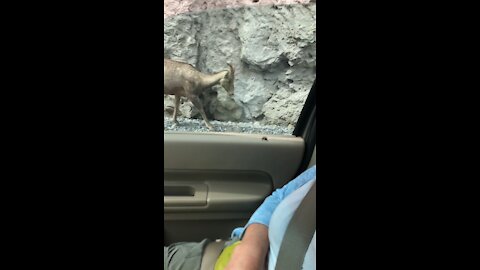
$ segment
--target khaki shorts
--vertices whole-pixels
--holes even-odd
[[[164,248],[164,269],[169,270],[199,270],[201,265],[202,255],[206,245],[212,241],[207,239],[206,239],[198,243],[194,242],[186,242],[176,243]]]

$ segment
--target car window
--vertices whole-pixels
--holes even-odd
[[[191,1],[170,1],[166,0],[164,7],[164,132],[230,132],[281,135],[291,135],[293,131],[306,99],[315,79],[316,67],[316,5],[314,1]],[[175,118],[177,122],[173,121],[176,104],[176,95],[179,103]]]

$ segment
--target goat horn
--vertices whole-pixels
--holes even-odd
[[[235,72],[235,68],[229,63],[227,63],[228,67],[229,65],[230,71],[233,75]]]

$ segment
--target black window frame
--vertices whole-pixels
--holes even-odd
[[[307,169],[312,155],[316,144],[316,93],[317,89],[316,84],[316,79],[315,79],[298,120],[293,133],[294,136],[303,138],[305,143],[305,149],[303,158],[298,170],[296,175],[298,175]]]

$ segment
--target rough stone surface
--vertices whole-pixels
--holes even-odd
[[[216,86],[206,92],[202,98],[207,115],[211,119],[238,122],[254,122],[264,125],[278,125],[291,128],[296,122],[315,78],[316,58],[316,7],[315,3],[276,6],[266,5],[267,1],[260,1],[255,6],[239,7],[244,1],[210,1],[191,1],[166,1],[166,6],[170,5],[165,14],[164,43],[165,58],[188,62],[203,72],[212,73],[227,69],[226,63],[231,63],[236,68],[235,81],[235,95],[233,99],[227,96],[223,88]],[[200,118],[199,113],[189,101],[184,101],[180,109],[181,116],[189,118]],[[174,106],[173,97],[167,95],[164,100],[164,110],[167,116],[171,116]],[[202,11],[172,16],[171,15],[189,11]],[[209,9],[213,7],[236,7],[224,9]],[[310,2],[308,1],[288,1],[289,2]],[[278,3],[287,1],[272,1]]]
[[[304,4],[317,1],[305,0],[164,0],[164,18],[172,16],[183,13],[199,12],[207,9],[222,8],[230,8],[246,6],[273,5],[272,4],[278,5],[285,4]]]

